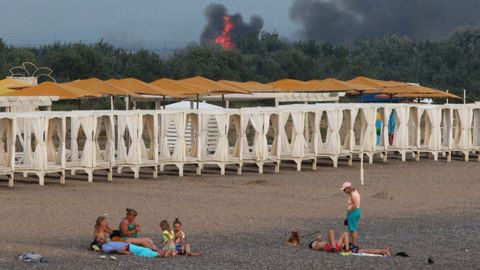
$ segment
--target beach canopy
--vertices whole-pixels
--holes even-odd
[[[194,96],[196,95],[195,88],[190,86],[186,84],[183,84],[175,80],[170,79],[166,78],[162,78],[162,79],[157,80],[150,83],[150,85],[152,85],[159,88],[164,89],[170,93],[169,96],[178,97],[185,97]]]
[[[406,86],[396,87],[386,88],[382,89],[382,93],[389,95],[398,96],[398,95],[417,94],[421,95],[422,94],[431,94],[446,98],[453,98],[460,99],[460,97],[456,95],[449,93],[436,89],[423,86],[421,86],[413,84],[407,84]]]
[[[431,88],[403,82],[393,81],[386,81],[378,80],[360,76],[346,82],[349,83],[353,83],[370,87],[374,87],[374,89],[367,90],[361,91],[349,91],[348,93],[352,94],[359,93],[368,93],[377,94],[376,98],[443,98],[461,99],[458,96],[447,92],[436,89]]]
[[[381,93],[375,97],[380,98],[392,98],[394,97],[399,98],[442,98],[461,99],[459,96],[439,90],[431,88],[412,84],[407,84],[409,85],[399,87],[383,88]]]
[[[23,88],[30,87],[33,85],[28,83],[27,83],[16,80],[14,79],[8,78],[6,79],[0,80],[0,88],[18,89]]]
[[[201,96],[210,95],[235,94],[250,94],[251,92],[243,87],[235,86],[228,84],[220,82],[216,82],[212,80],[199,76],[184,79],[177,81],[194,90],[196,94]]]
[[[219,80],[218,82],[225,84],[231,85],[233,86],[242,88],[252,92],[278,92],[279,90],[272,86],[272,85],[260,83],[260,82],[249,81],[245,82],[240,82],[228,80]]]
[[[57,96],[61,99],[76,99],[84,97],[97,97],[101,96],[100,94],[92,93],[86,91],[79,88],[74,87],[60,84],[48,81],[37,85],[12,92],[6,94],[5,96]]]
[[[396,87],[405,86],[409,85],[407,83],[394,81],[386,81],[369,78],[361,76],[352,79],[345,82],[350,83],[354,83],[358,85],[362,85],[366,87],[377,88]],[[370,92],[374,92],[379,90],[372,90],[374,91],[368,91]]]
[[[90,79],[79,80],[63,83],[65,85],[74,87],[79,88],[86,91],[90,93],[94,93],[102,95],[111,96],[137,96],[136,92],[129,91],[129,90],[113,84],[103,81],[97,78],[88,78]]]
[[[9,93],[17,91],[12,89],[0,87],[0,96],[4,95],[8,93]]]
[[[306,82],[298,80],[289,79],[285,79],[273,82],[268,84],[283,91],[294,92],[323,92],[358,91],[373,90],[376,88],[366,85],[364,85],[352,82],[347,82],[331,78],[327,78],[322,80],[311,80]]]
[[[310,87],[316,91],[348,91],[346,92],[353,91],[363,91],[376,89],[373,87],[359,84],[352,82],[347,82],[331,78],[325,78],[327,79],[319,80],[312,80],[307,82],[310,86]]]
[[[282,91],[292,91],[290,92],[299,91],[312,91],[312,86],[307,83],[303,81],[291,79],[284,79],[269,83],[268,84]]]
[[[137,79],[133,78],[127,78],[118,80],[114,79],[110,79],[105,82],[110,83],[118,86],[128,90],[137,94],[153,95],[168,96],[171,94],[168,90],[157,87],[149,84]]]

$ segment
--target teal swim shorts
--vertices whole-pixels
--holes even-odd
[[[348,229],[349,232],[353,232],[357,231],[357,225],[358,221],[361,216],[361,212],[359,208],[357,208],[350,212],[347,211],[347,215]]]

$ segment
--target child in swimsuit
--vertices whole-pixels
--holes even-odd
[[[170,228],[170,226],[167,220],[164,220],[160,222],[160,227],[162,230],[163,238],[163,242],[164,246],[163,249],[165,250],[174,251],[174,254],[176,254],[176,247],[174,241],[173,231]]]
[[[191,245],[185,242],[185,234],[182,230],[182,224],[178,218],[177,217],[173,223],[173,232],[175,247],[176,251],[178,255],[197,256],[201,256],[202,254],[201,252],[197,252],[195,253],[191,252]]]

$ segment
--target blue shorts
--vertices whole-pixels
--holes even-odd
[[[180,243],[176,243],[178,244],[175,244],[175,249],[177,254],[181,254],[183,253],[182,250],[182,245]]]
[[[348,229],[349,232],[356,232],[357,230],[357,225],[358,221],[361,216],[361,212],[359,208],[357,208],[350,212],[347,211],[347,215]]]
[[[101,245],[101,248],[104,253],[119,252],[120,252],[124,251],[125,247],[129,245],[128,243],[122,242],[109,241]]]

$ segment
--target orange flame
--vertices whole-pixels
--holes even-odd
[[[224,16],[223,21],[224,19],[224,28],[220,35],[215,39],[215,43],[219,44],[220,45],[225,49],[231,49],[235,47],[234,43],[232,42],[230,34],[234,26],[231,20],[230,16]]]

